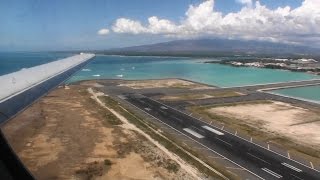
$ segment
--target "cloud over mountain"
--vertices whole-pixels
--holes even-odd
[[[240,11],[226,14],[215,10],[214,4],[214,0],[209,0],[197,5],[190,5],[185,14],[184,18],[179,22],[174,22],[167,19],[162,19],[156,16],[148,17],[148,23],[143,24],[139,21],[126,18],[120,18],[115,21],[111,28],[114,33],[144,34],[154,34],[184,38],[206,36],[224,38],[247,39],[264,40],[276,42],[298,43],[307,44],[316,44],[320,39],[320,5],[319,0],[306,0],[298,7],[293,9],[289,6],[270,9],[262,4],[258,1],[254,2],[250,0],[236,0],[244,5]]]
[[[103,28],[105,29],[100,29],[98,32],[99,35],[105,35],[109,34],[110,30],[108,29]]]

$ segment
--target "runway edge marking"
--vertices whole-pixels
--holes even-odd
[[[139,109],[150,116],[164,124],[178,132],[182,134],[188,138],[199,144],[204,147],[210,151],[214,152],[215,153],[225,159],[238,166],[242,168],[253,175],[259,178],[259,179],[266,180],[253,172],[247,169],[235,162],[229,159],[217,152],[211,149],[205,145],[204,145],[201,143],[197,141],[191,137],[178,130],[164,122],[157,118],[140,108],[130,102],[126,100],[124,101],[128,102],[131,105],[137,108],[138,109]]]
[[[289,159],[289,158],[285,156],[270,149],[271,150],[269,150],[266,148],[256,143],[248,141],[247,139],[243,138],[240,136],[235,136],[243,140],[253,144],[260,147],[264,149],[274,153],[289,160],[299,164],[310,169],[320,173],[320,171],[316,169],[314,169],[300,162],[293,159]],[[166,105],[158,101],[151,98],[145,96],[141,94],[142,96],[151,100],[159,103],[163,105]],[[204,121],[197,119],[200,121],[206,124],[215,128],[219,129],[219,128]],[[179,112],[184,114],[188,116],[188,114],[185,113],[181,111],[176,109],[169,106],[166,107],[168,107]],[[221,130],[228,134],[232,135],[234,135],[222,129]],[[194,117],[190,116],[189,117],[193,118]]]

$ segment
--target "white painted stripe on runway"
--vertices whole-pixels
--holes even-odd
[[[232,144],[229,143],[217,137],[214,138],[232,147]]]
[[[200,139],[205,137],[204,136],[188,128],[183,128],[183,130],[198,138]]]
[[[282,178],[282,176],[266,168],[262,168],[262,170],[278,178]]]
[[[119,98],[124,100],[127,99],[126,97],[122,95],[118,95]]]
[[[150,111],[152,109],[148,108],[144,108],[145,110]]]
[[[283,165],[298,172],[302,172],[302,170],[295,167],[289,164],[285,163],[280,163]]]
[[[293,174],[290,174],[290,175],[295,177],[296,179],[305,180]]]
[[[250,141],[246,139],[241,137],[242,136],[235,136],[243,140],[251,143],[263,149],[265,149],[273,153],[285,158],[294,162],[305,167],[315,171],[318,172],[320,172],[319,170],[315,169],[312,168],[300,162],[293,159],[289,159],[286,155],[285,157],[284,155],[272,150],[272,149],[269,150],[265,147],[258,144],[254,142],[250,142]],[[144,97],[149,99],[162,105],[166,105],[158,101],[148,97],[141,95]],[[189,115],[179,110],[169,106],[167,106],[173,110],[177,111],[188,116]],[[215,127],[215,128],[219,128],[214,125],[212,125],[205,121],[197,119],[200,121],[204,123]],[[231,134],[229,135],[234,135],[230,133],[222,128],[222,130],[226,133]],[[189,116],[192,118],[195,118],[191,116]],[[320,80],[320,79],[316,79],[319,80]]]
[[[134,107],[140,110],[157,120],[169,127],[180,133],[190,139],[202,146],[206,148],[210,151],[211,151],[220,156],[224,159],[225,159],[230,162],[238,166],[243,168],[244,169],[248,172],[260,179],[262,180],[266,180],[257,174],[253,172],[248,169],[245,168],[239,164],[230,159],[227,158],[221,154],[214,150],[199,142],[195,139],[194,139],[186,134],[185,134],[181,131],[164,122],[158,118],[150,114],[146,111],[138,107],[132,103],[128,101],[126,102],[128,103]],[[169,107],[172,109],[174,108]]]
[[[206,129],[218,135],[223,135],[225,134],[212,128],[208,126],[202,126],[202,128]]]
[[[246,153],[249,155],[255,158],[260,160],[261,161],[266,162],[264,163],[270,164],[270,163],[264,160],[263,159],[256,156],[250,153]]]
[[[162,109],[166,109],[164,110],[169,109],[167,107],[163,106],[159,107]]]
[[[174,116],[171,117],[177,120],[182,123],[184,121]]]

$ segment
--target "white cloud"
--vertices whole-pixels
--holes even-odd
[[[252,7],[253,3],[252,0],[236,0],[236,1],[249,7]]]
[[[124,33],[139,34],[143,33],[154,34],[160,34],[170,36],[182,37],[207,36],[229,38],[255,39],[273,41],[297,43],[305,43],[311,40],[320,40],[320,5],[319,0],[306,0],[298,7],[294,9],[288,6],[284,7],[279,7],[275,9],[270,9],[263,5],[258,0],[254,3],[250,0],[236,0],[244,5],[240,11],[224,14],[214,9],[214,0],[209,0],[197,5],[190,5],[183,19],[179,22],[174,22],[154,16],[148,18],[148,23],[144,25],[140,21],[123,18],[117,19],[113,25],[112,30],[117,33]]]
[[[124,18],[120,18],[118,19],[117,19],[112,28],[113,31],[117,33],[131,33],[136,34],[143,33],[147,32],[147,29],[144,27],[143,27],[139,21],[136,21]]]
[[[154,34],[175,34],[177,29],[176,25],[168,20],[162,19],[157,19],[159,18],[155,16],[151,16],[153,17],[148,18],[149,25],[147,29],[148,29],[147,32]]]
[[[103,28],[105,29],[100,29],[98,32],[99,35],[106,35],[110,33],[109,29],[107,29]]]

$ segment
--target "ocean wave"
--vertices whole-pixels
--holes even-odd
[[[91,71],[91,69],[83,69],[80,71]]]

